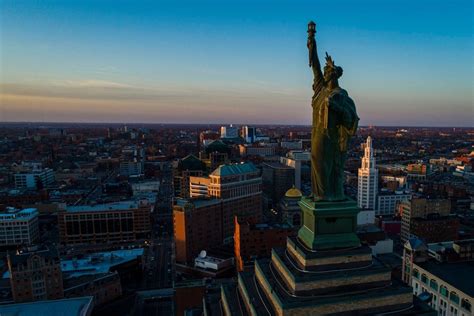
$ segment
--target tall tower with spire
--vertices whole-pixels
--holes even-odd
[[[375,210],[377,205],[378,179],[378,170],[375,166],[375,159],[373,154],[372,139],[369,135],[365,143],[364,154],[361,166],[358,170],[358,193],[357,198],[358,202],[358,206],[363,209],[370,209]]]

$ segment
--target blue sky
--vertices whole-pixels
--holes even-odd
[[[307,65],[306,26],[310,19],[317,23],[317,38],[320,57],[327,50],[345,71],[340,83],[355,100],[362,124],[386,125],[471,126],[474,120],[473,5],[471,0],[429,1],[386,0],[382,1],[69,1],[1,1],[0,37],[0,121],[66,121],[99,122],[262,123],[311,124],[311,72]]]

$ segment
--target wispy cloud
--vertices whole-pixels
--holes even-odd
[[[133,88],[133,86],[128,84],[121,83],[109,81],[99,80],[94,79],[91,79],[87,80],[68,80],[57,82],[52,83],[57,86],[69,87],[90,88]]]

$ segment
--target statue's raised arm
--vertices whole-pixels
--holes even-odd
[[[312,20],[308,24],[308,36],[307,45],[309,53],[309,65],[312,69],[314,74],[313,89],[315,93],[319,92],[322,88],[324,84],[324,79],[320,63],[317,52],[317,47],[315,37],[316,29],[316,25]]]

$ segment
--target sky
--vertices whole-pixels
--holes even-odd
[[[368,0],[350,1],[300,0],[176,1],[54,1],[0,0],[0,121],[158,123],[311,124],[312,73],[308,65],[308,54],[306,46],[307,24],[312,19],[318,24],[316,38],[321,62],[326,50],[345,71],[339,83],[355,101],[362,125],[435,126],[474,126],[473,0]]]

